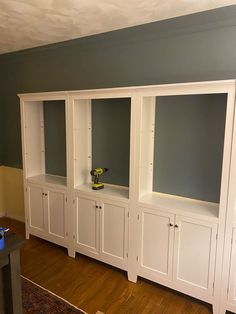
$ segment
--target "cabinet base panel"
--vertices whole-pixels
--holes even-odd
[[[228,304],[227,305],[227,310],[231,312],[236,313],[236,305]]]
[[[192,289],[185,287],[183,287],[179,284],[170,280],[165,279],[161,278],[155,278],[154,280],[153,276],[141,274],[138,275],[138,276],[149,280],[158,284],[169,288],[184,294],[200,300],[209,304],[213,305],[214,301],[214,297],[212,295],[208,295],[200,291],[193,290],[195,289],[193,287]]]
[[[67,249],[68,249],[68,245],[67,243],[57,239],[55,239],[52,237],[36,232],[33,230],[34,231],[29,230],[31,231],[26,231],[26,237],[28,240],[27,236],[28,234],[28,237],[31,235],[35,236],[44,240],[52,243],[56,245],[58,245]]]
[[[112,266],[116,268],[118,268],[122,270],[127,271],[127,265],[122,265],[118,263],[114,262],[111,260],[109,261],[100,257],[98,253],[97,254],[95,253],[89,252],[85,251],[87,252],[81,250],[77,248],[76,247],[76,252],[80,254],[84,255],[97,260],[101,262]]]

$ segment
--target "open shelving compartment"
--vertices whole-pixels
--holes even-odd
[[[23,160],[24,158],[25,179],[29,182],[63,188],[67,188],[67,151],[66,147],[67,143],[66,136],[66,102],[65,98],[57,99],[49,99],[45,99],[35,100],[21,99],[21,113],[23,117],[24,125],[23,131],[24,133],[23,139],[24,153]]]
[[[228,179],[233,119],[234,113],[234,96],[231,92],[234,82],[209,82],[211,83],[185,84],[177,84],[155,89],[150,89],[149,93],[145,91],[145,96],[140,96],[140,121],[139,186],[139,204],[162,210],[206,219],[217,222],[220,215],[220,210],[226,210],[227,197],[226,190]]]
[[[131,119],[131,97],[126,96],[120,97],[114,97],[107,95],[91,98],[90,94],[90,98],[82,99],[78,97],[73,99],[73,131],[74,163],[74,188],[79,191],[84,192],[91,193],[95,196],[109,197],[125,201],[129,200],[130,164],[130,141]],[[92,190],[92,177],[90,174],[91,169],[100,168],[108,168],[108,171],[102,175],[100,181],[104,183],[104,188],[100,190]]]

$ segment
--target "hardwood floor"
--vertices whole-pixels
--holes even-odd
[[[70,302],[90,314],[95,314],[98,310],[108,314],[157,314],[161,313],[170,314],[207,314],[211,313],[211,306],[202,302],[171,290],[162,286],[140,278],[136,284],[129,282],[125,272],[89,258],[85,256],[77,254],[75,259],[68,257],[66,249],[35,237],[31,236],[21,251],[21,266],[22,274],[26,277]],[[0,226],[9,227],[12,231],[24,236],[24,224],[7,218],[0,218]]]

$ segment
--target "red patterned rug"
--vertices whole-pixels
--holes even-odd
[[[22,278],[22,288],[23,310],[23,314],[84,314],[85,312],[79,309],[68,302],[47,290],[37,285],[31,281],[23,277]]]

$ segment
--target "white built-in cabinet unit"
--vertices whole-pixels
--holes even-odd
[[[236,134],[235,111],[235,80],[93,90],[26,94],[20,94],[25,200],[26,236],[33,235],[66,247],[69,255],[73,257],[78,252],[127,271],[129,280],[135,282],[139,276],[200,299],[212,304],[214,314],[223,314],[227,310],[236,312],[236,192]],[[100,179],[106,183],[104,189],[96,191],[91,188],[91,169],[97,167],[108,167],[108,172]]]

